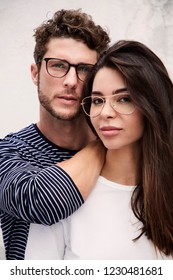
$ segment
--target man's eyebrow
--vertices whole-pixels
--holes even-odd
[[[123,92],[127,92],[128,91],[127,88],[120,88],[118,89],[113,91],[112,94],[118,94]],[[93,91],[92,90],[91,95],[94,95],[99,96],[104,94],[100,91]]]

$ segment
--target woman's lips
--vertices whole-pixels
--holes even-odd
[[[112,126],[105,126],[103,127],[102,128],[101,126],[100,131],[103,136],[115,136],[119,134],[122,129],[120,128],[119,128]]]

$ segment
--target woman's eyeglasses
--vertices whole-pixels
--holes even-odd
[[[132,114],[135,110],[136,107],[130,96],[131,95],[126,92],[124,93],[123,93],[107,96],[102,97],[94,95],[93,95],[86,97],[83,99],[81,104],[86,115],[91,116],[89,117],[93,118],[101,114],[102,110],[103,109],[105,104],[107,101],[108,100],[110,106],[117,112],[121,114],[127,115]]]

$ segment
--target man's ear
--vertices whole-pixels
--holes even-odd
[[[35,85],[38,86],[38,69],[37,65],[33,63],[32,65],[31,63],[31,77]]]

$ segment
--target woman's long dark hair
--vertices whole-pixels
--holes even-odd
[[[109,48],[100,59],[84,85],[83,97],[89,96],[92,91],[92,87],[94,78],[99,69],[106,67],[117,70],[123,75],[129,91],[135,103],[141,110],[145,120],[145,129],[142,140],[141,151],[141,159],[138,174],[140,174],[138,184],[132,196],[131,202],[133,211],[135,215],[142,223],[141,233],[136,239],[140,238],[142,234],[146,234],[147,237],[152,240],[154,246],[167,255],[173,255],[173,84],[162,61],[147,47],[143,44],[135,41],[119,41]],[[94,132],[94,129],[88,116],[87,119],[88,123]]]

